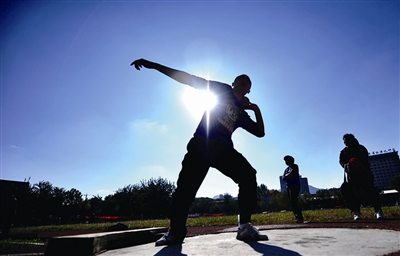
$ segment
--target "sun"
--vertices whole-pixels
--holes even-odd
[[[182,95],[182,98],[183,102],[189,111],[195,119],[200,119],[206,110],[210,110],[215,106],[217,102],[217,98],[212,93],[208,91],[195,89],[191,87],[186,87]]]

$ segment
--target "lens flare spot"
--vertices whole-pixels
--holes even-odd
[[[198,90],[191,87],[189,87],[184,90],[182,97],[183,102],[189,111],[196,119],[200,119],[205,111],[209,111],[210,110],[215,106],[217,102],[217,98],[211,92],[203,90]]]

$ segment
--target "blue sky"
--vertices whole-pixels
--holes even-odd
[[[201,116],[192,104],[201,96],[154,70],[137,70],[129,65],[135,59],[144,58],[206,78],[231,84],[236,76],[244,73],[249,75],[253,83],[249,98],[261,108],[266,128],[266,137],[259,139],[240,129],[235,132],[233,138],[236,149],[244,155],[258,172],[258,183],[267,185],[268,189],[279,189],[279,177],[285,168],[283,157],[288,154],[295,158],[302,176],[308,178],[309,184],[319,188],[340,187],[343,175],[337,158],[343,146],[342,135],[352,132],[370,152],[391,149],[399,150],[399,1],[103,1],[10,1],[1,4],[1,179],[22,181],[30,177],[30,182],[49,181],[55,186],[67,189],[75,188],[91,197],[95,195],[106,196],[127,185],[158,177],[176,182],[188,141],[194,133]],[[197,195],[210,197],[225,193],[237,196],[237,184],[211,168]]]

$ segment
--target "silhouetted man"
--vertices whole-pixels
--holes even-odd
[[[255,209],[257,201],[257,192],[256,171],[250,164],[245,157],[235,150],[231,137],[233,132],[239,127],[258,137],[265,136],[263,119],[260,110],[256,104],[251,103],[245,95],[250,92],[251,84],[250,78],[246,75],[241,75],[236,78],[231,86],[223,83],[208,80],[143,59],[139,59],[131,63],[138,71],[142,67],[156,70],[179,82],[193,87],[197,89],[208,90],[216,96],[218,101],[215,107],[204,114],[193,136],[187,146],[187,152],[182,162],[182,166],[177,183],[177,187],[172,197],[170,220],[170,230],[156,242],[156,246],[182,243],[187,233],[186,222],[190,205],[194,201],[196,194],[210,167],[215,168],[239,185],[239,194],[240,224],[237,234],[237,240],[268,240],[268,236],[260,234],[250,223],[252,214]],[[257,121],[252,120],[245,110],[253,110]]]

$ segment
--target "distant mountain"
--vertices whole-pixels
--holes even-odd
[[[309,190],[310,194],[314,194],[319,190],[321,190],[321,188],[317,188],[310,185],[309,186]],[[224,195],[222,194],[220,194],[215,196],[211,199],[218,200],[224,199]],[[237,197],[234,197],[235,200],[237,200]],[[280,192],[281,192],[280,189],[275,189],[278,190]]]
[[[224,199],[224,195],[220,194],[221,195],[217,195],[212,198],[214,200],[223,200]],[[238,200],[238,197],[231,197],[235,200]]]
[[[309,190],[310,194],[315,194],[318,190],[322,190],[320,188],[316,188],[310,185],[309,186]]]

